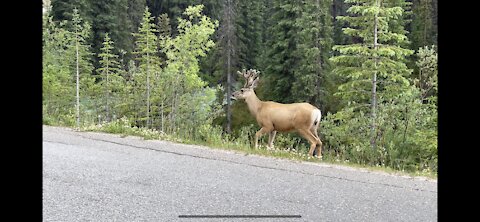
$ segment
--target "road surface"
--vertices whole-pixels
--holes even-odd
[[[437,221],[437,180],[393,175],[341,166],[317,163],[309,163],[251,155],[202,147],[155,140],[146,140],[136,137],[122,137],[118,135],[90,132],[79,132],[67,128],[43,126],[43,221],[50,221],[319,221]]]

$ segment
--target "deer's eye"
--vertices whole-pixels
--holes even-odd
[[[244,89],[239,90],[242,92],[244,92]]]

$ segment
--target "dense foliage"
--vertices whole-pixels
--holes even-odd
[[[201,141],[247,141],[258,129],[244,102],[232,102],[229,95],[243,84],[236,70],[254,68],[261,71],[257,94],[260,99],[286,103],[297,102],[308,102],[320,108],[324,117],[319,133],[325,145],[323,158],[356,163],[383,166],[401,170],[437,172],[437,0],[431,0],[232,0],[177,0],[173,1],[141,0],[95,1],[91,0],[73,1],[44,0],[43,31],[43,98],[44,124],[76,126],[77,108],[79,125],[84,127],[94,125],[114,126],[143,128],[166,135]],[[278,134],[275,146],[305,151],[306,141],[293,134]]]

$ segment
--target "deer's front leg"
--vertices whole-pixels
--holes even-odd
[[[271,131],[269,134],[268,147],[269,149],[273,149],[273,143],[275,136],[277,132],[278,131]]]
[[[263,127],[258,131],[256,132],[255,137],[255,148],[258,148],[258,142],[259,138],[265,134],[266,133],[270,132],[272,130],[265,127]]]

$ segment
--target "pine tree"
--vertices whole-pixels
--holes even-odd
[[[339,45],[343,45],[352,43],[352,39],[347,35],[344,34],[342,30],[345,26],[345,22],[337,19],[338,16],[344,16],[347,14],[346,11],[348,8],[348,4],[346,4],[344,0],[333,0],[332,10],[333,26],[333,38],[335,43]]]
[[[438,88],[438,61],[435,44],[430,47],[426,46],[419,49],[417,53],[418,59],[415,64],[419,67],[419,74],[416,83],[421,92],[421,99],[424,103],[430,97],[436,97],[437,92]],[[434,99],[435,104],[437,99]]]
[[[143,18],[139,28],[138,33],[133,34],[136,38],[135,44],[136,46],[136,51],[133,53],[138,56],[136,58],[139,62],[139,66],[141,70],[141,75],[139,80],[144,78],[145,82],[145,90],[146,112],[146,126],[149,127],[151,126],[151,122],[150,113],[151,109],[150,105],[151,95],[151,88],[154,80],[153,75],[158,75],[159,69],[159,59],[157,55],[158,51],[158,38],[156,34],[157,31],[156,26],[153,22],[154,18],[149,11],[148,6],[145,9]]]
[[[82,22],[78,9],[73,10],[71,25],[72,30],[70,32],[72,43],[70,46],[71,52],[73,51],[74,53],[73,57],[75,58],[75,67],[76,101],[76,126],[79,127],[80,125],[80,85],[84,86],[83,87],[83,91],[86,93],[92,83],[91,73],[93,68],[91,62],[91,57],[90,44],[87,43],[91,35],[91,25],[87,22]],[[82,77],[80,77],[80,72],[82,73]]]
[[[411,25],[411,32],[409,33],[409,37],[412,42],[412,49],[417,49],[423,46],[427,46],[437,44],[437,32],[434,19],[435,18],[434,7],[435,5],[433,0],[413,0],[412,5],[413,15],[413,19]]]
[[[236,56],[238,61],[237,70],[252,68],[257,67],[259,64],[260,55],[262,51],[262,45],[263,41],[262,36],[262,25],[264,21],[263,13],[265,9],[265,2],[262,0],[245,0],[243,1],[239,1],[235,4],[236,6],[237,15],[234,20],[236,32],[235,34],[238,39],[237,44]]]
[[[168,18],[173,18],[171,22],[172,27],[177,27],[178,23],[177,17],[178,18],[180,18],[182,14],[184,9],[185,9],[190,5],[192,5],[197,1],[193,0],[175,0],[165,1],[147,0],[146,2],[146,6],[148,6],[150,11],[153,16],[157,17],[161,14],[167,14]],[[178,33],[176,29],[172,29],[172,33],[173,35],[177,35]]]
[[[272,14],[268,18],[267,25],[271,26],[266,30],[269,37],[266,41],[265,49],[266,53],[262,62],[262,66],[264,70],[260,69],[264,75],[258,89],[259,96],[266,100],[272,100],[283,103],[290,103],[295,102],[295,98],[291,95],[291,83],[294,82],[294,70],[298,65],[298,56],[295,52],[297,49],[297,38],[299,30],[295,20],[298,18],[302,8],[296,1],[290,0],[274,0],[270,9]]]
[[[224,15],[222,16],[223,24],[220,28],[221,37],[220,37],[223,50],[223,54],[225,59],[224,64],[226,76],[226,85],[225,83],[226,93],[226,132],[231,134],[231,117],[232,119],[231,104],[232,84],[233,83],[232,76],[232,71],[236,62],[238,60],[235,56],[235,52],[238,45],[236,35],[236,28],[235,23],[236,7],[232,0],[224,0],[224,5],[223,9]]]
[[[97,56],[100,58],[100,68],[97,69],[97,71],[102,78],[102,87],[105,92],[105,114],[107,122],[111,121],[111,115],[112,93],[120,88],[121,88],[122,78],[119,74],[120,72],[120,64],[117,60],[119,56],[113,53],[113,46],[114,42],[110,38],[107,32],[104,39],[103,46],[101,49],[101,53]],[[113,96],[114,98],[117,96]]]
[[[157,23],[159,38],[165,38],[171,36],[172,30],[171,26],[170,25],[170,19],[166,13],[162,14],[158,17]]]
[[[361,40],[359,43],[346,45],[335,45],[333,49],[338,51],[340,55],[332,58],[331,61],[335,63],[336,67],[334,71],[345,79],[345,83],[340,85],[338,94],[343,98],[364,110],[363,106],[368,103],[370,107],[369,113],[371,117],[371,134],[370,145],[375,148],[377,129],[376,119],[377,115],[378,98],[388,101],[394,100],[396,95],[400,94],[404,88],[410,84],[406,77],[412,72],[405,64],[405,58],[414,52],[411,50],[405,49],[398,46],[407,41],[407,37],[403,34],[394,32],[387,26],[394,20],[400,17],[405,12],[401,6],[387,7],[382,0],[347,0],[346,3],[352,3],[352,5],[347,11],[352,16],[339,16],[338,19],[348,22],[350,27],[343,29],[345,34]]]
[[[92,9],[91,0],[51,0],[52,9],[51,14],[56,22],[57,21],[71,20],[73,17],[73,12],[76,8],[80,14],[80,17],[90,24],[93,24]]]
[[[106,33],[109,33],[110,37],[115,43],[114,52],[119,55],[121,49],[127,52],[131,52],[133,49],[133,39],[130,32],[135,31],[130,28],[131,24],[128,18],[128,0],[105,0],[103,1],[92,1],[91,4],[93,21],[93,51],[95,54],[99,54],[103,45],[103,41]],[[98,60],[95,60],[94,64],[97,69],[100,65]],[[126,55],[128,59],[131,56]]]
[[[219,100],[224,104],[225,115],[217,120],[224,128],[226,132],[231,132],[232,126],[232,116],[236,113],[233,109],[230,99],[230,95],[233,87],[237,87],[235,70],[240,70],[244,68],[259,66],[260,55],[262,51],[262,27],[263,21],[262,10],[264,10],[264,0],[258,1],[249,0],[243,1],[226,0],[220,1],[221,5],[220,13],[215,13],[218,17],[220,21],[220,27],[216,33],[214,41],[216,42],[215,46],[209,53],[206,58],[201,59],[202,79],[206,80],[212,87],[219,83],[223,86],[224,92],[219,96]],[[212,7],[216,7],[216,4],[208,4]],[[240,128],[236,125],[235,128]]]
[[[328,95],[325,88],[327,77],[330,71],[329,62],[328,58],[333,42],[332,36],[333,32],[330,10],[331,1],[310,0],[304,0],[301,13],[297,19],[296,25],[299,31],[297,38],[297,49],[295,52],[298,59],[298,64],[294,71],[294,81],[291,83],[292,87],[292,94],[296,102],[308,102],[314,104],[318,107],[324,108],[326,100],[325,100]]]
[[[125,48],[120,48],[122,59],[122,65],[127,69],[129,65],[129,61],[134,58],[133,53],[135,46],[135,41],[134,37],[131,33],[137,32],[143,17],[144,10],[146,6],[146,0],[127,0],[126,13],[127,21],[124,25],[126,28],[126,36],[124,36],[126,40]]]

